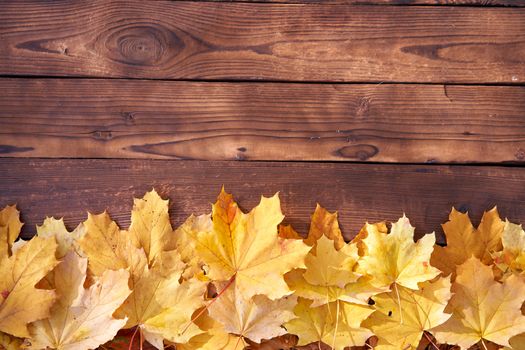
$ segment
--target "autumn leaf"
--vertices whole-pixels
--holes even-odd
[[[364,345],[366,341],[373,333],[369,330],[361,327],[362,321],[368,317],[374,310],[368,306],[354,304],[338,301],[317,307],[311,307],[311,301],[300,297],[294,311],[297,317],[284,325],[290,334],[295,334],[299,337],[298,346],[306,345],[315,342],[322,342],[331,346],[336,350],[342,350],[348,346],[357,346]]]
[[[204,275],[203,264],[199,256],[195,254],[196,244],[194,237],[204,232],[208,232],[212,230],[212,222],[210,214],[202,214],[204,215],[196,216],[192,215],[180,226],[176,229],[173,236],[175,248],[180,254],[182,260],[187,266],[187,268],[183,275],[184,278],[189,278],[195,276],[201,279],[208,278]]]
[[[418,283],[430,280],[440,274],[439,270],[431,266],[429,261],[435,242],[435,234],[428,234],[422,237],[418,242],[414,244],[414,229],[407,218],[403,215],[397,222],[393,223],[389,234],[382,232],[377,225],[366,225],[367,235],[362,241],[366,246],[367,253],[361,258],[357,272],[363,274],[368,274],[374,276],[374,282],[377,287],[388,287],[395,284],[414,290],[418,290]]]
[[[191,316],[194,310],[204,305],[203,295],[206,288],[206,283],[194,279],[181,282],[181,276],[184,270],[185,266],[179,259],[172,257],[177,252],[164,252],[156,258],[156,263],[150,268],[147,263],[147,258],[144,252],[141,250],[133,255],[134,260],[128,268],[130,275],[129,284],[133,292],[115,314],[119,318],[128,317],[125,329],[138,326],[145,339],[159,349],[163,349],[163,340],[167,339],[174,342],[185,342],[195,335],[201,333],[200,329],[191,323]],[[169,261],[169,269],[163,260]],[[188,324],[192,325],[184,332]],[[178,264],[174,262],[178,260]]]
[[[376,311],[363,323],[363,327],[369,328],[378,338],[378,345],[373,349],[382,350],[417,349],[424,332],[430,330],[448,320],[451,315],[443,312],[451,296],[450,289],[451,285],[450,278],[441,278],[434,282],[424,282],[420,284],[420,288],[416,291],[403,287],[398,287],[398,293],[394,291],[378,295],[373,298]]]
[[[79,252],[77,245],[78,240],[82,237],[85,232],[84,224],[80,223],[74,231],[70,232],[66,229],[63,219],[58,219],[47,217],[46,218],[41,226],[37,226],[37,236],[47,238],[54,237],[56,240],[58,245],[56,254],[58,259],[62,258],[72,249]]]
[[[432,265],[443,271],[444,275],[452,274],[452,281],[455,277],[456,267],[462,264],[473,255],[487,265],[492,263],[492,253],[501,250],[501,239],[504,226],[504,222],[500,218],[497,210],[495,206],[493,209],[484,213],[478,228],[474,228],[467,213],[461,213],[453,208],[449,216],[449,221],[442,226],[446,236],[447,246],[445,247],[436,246],[431,258]]]
[[[523,230],[521,225],[514,224],[507,221],[506,220],[502,236],[502,242],[503,250],[494,254],[497,265],[505,271],[509,270],[520,273],[525,271],[525,231]]]
[[[174,249],[171,237],[173,232],[170,222],[168,211],[169,200],[163,200],[154,189],[146,194],[142,199],[135,198],[131,216],[131,223],[129,231],[137,247],[140,247],[144,249],[150,265],[162,251]]]
[[[366,305],[370,297],[390,290],[386,287],[376,288],[372,283],[374,277],[368,276],[363,276],[356,282],[347,284],[343,289],[336,286],[318,286],[307,283],[302,275],[303,271],[301,269],[297,269],[286,274],[285,278],[291,289],[294,289],[294,294],[301,297],[314,301],[311,306],[315,307],[338,300],[359,304]]]
[[[334,246],[335,242],[323,235],[315,243],[315,245],[305,259],[305,263],[306,269],[303,276],[308,283],[319,286],[336,286],[343,289],[346,284],[357,281],[361,275],[354,272],[353,270],[356,265],[359,258],[356,246],[350,244],[341,246],[338,251]]]
[[[446,311],[452,311],[452,316],[446,323],[435,328],[434,335],[439,342],[459,345],[464,350],[479,342],[490,341],[503,346],[509,346],[509,338],[525,331],[525,317],[521,313],[520,309],[525,299],[525,282],[522,277],[513,274],[501,283],[494,280],[492,269],[484,264],[477,258],[472,257],[457,268],[457,277],[452,287],[453,296]]]
[[[51,306],[55,298],[54,290],[35,289],[35,285],[51,271],[57,263],[55,256],[57,245],[54,239],[47,239],[39,237],[34,237],[14,252],[12,256],[8,256],[5,251],[0,256],[0,331],[21,338],[29,336],[27,324],[34,321],[47,317]]]
[[[237,335],[230,334],[225,330],[223,325],[210,317],[207,310],[199,309],[194,313],[201,316],[195,319],[195,324],[204,332],[191,338],[187,343],[181,344],[175,344],[176,350],[239,350],[243,347],[238,345],[243,341]]]
[[[58,296],[57,301],[51,309],[50,317],[35,322],[30,325],[30,336],[26,341],[26,349],[36,349],[86,350],[95,348],[113,338],[121,327],[126,323],[126,319],[116,319],[111,316],[117,308],[121,305],[131,292],[128,287],[128,281],[129,273],[124,270],[114,271],[108,270],[87,289],[83,289],[86,278],[87,259],[79,257],[75,252],[71,250],[54,270],[54,287]]]
[[[204,302],[203,295],[206,288],[205,282],[193,280],[180,280],[187,267],[177,250],[167,250],[176,246],[173,232],[167,233],[166,226],[170,228],[168,212],[168,201],[160,199],[155,191],[146,194],[143,200],[136,200],[129,232],[120,230],[107,213],[96,215],[90,215],[84,224],[86,231],[79,244],[81,249],[89,258],[90,269],[96,276],[108,269],[115,270],[126,268],[130,273],[129,284],[132,290],[131,294],[115,314],[119,318],[127,318],[126,328],[138,326],[141,333],[147,341],[159,349],[163,349],[163,340],[167,339],[174,342],[184,342],[202,331],[190,321],[194,310],[202,306]],[[151,254],[146,254],[146,247]]]
[[[121,230],[116,223],[112,220],[107,212],[95,215],[88,212],[88,218],[83,224],[85,232],[78,242],[79,247],[89,259],[89,270],[96,276],[100,276],[107,270],[115,270],[128,268],[132,263],[134,254],[137,255],[143,254],[133,244],[127,232]]]
[[[312,217],[308,237],[304,240],[313,246],[305,259],[305,269],[296,269],[289,272],[285,275],[285,280],[297,296],[313,300],[312,307],[318,306],[338,300],[366,304],[369,297],[388,289],[375,287],[370,284],[371,278],[367,276],[365,277],[355,272],[359,258],[357,244],[345,244],[338,223],[336,213],[332,214],[318,204]],[[290,227],[281,231],[291,237],[300,236]]]
[[[306,269],[296,269],[286,274],[285,278],[288,284],[297,296],[313,300],[312,307],[314,307],[338,300],[357,303],[366,304],[368,299],[374,295],[389,290],[385,288],[377,288],[371,284],[372,278],[368,276],[362,276],[354,272],[358,259],[357,246],[353,244],[345,244],[340,250],[336,250],[333,241],[323,235],[319,239],[305,259]]]
[[[232,196],[223,190],[220,194],[212,209],[213,230],[206,232],[201,232],[193,237],[196,241],[196,252],[209,269],[208,277],[214,281],[225,282],[235,278],[235,285],[244,299],[248,299],[257,294],[263,294],[272,299],[277,299],[292,293],[284,281],[283,274],[294,268],[304,267],[304,259],[310,248],[301,241],[292,239],[285,239],[278,237],[277,226],[283,219],[277,194],[270,198],[262,197],[260,204],[247,214],[242,213],[234,201]]]
[[[7,206],[0,211],[0,256],[6,256],[12,254],[11,249],[13,244],[17,238],[23,225],[20,221],[19,217],[20,213],[17,209],[15,205],[11,206]]]
[[[314,212],[311,218],[311,222],[309,232],[307,237],[304,242],[312,247],[323,235],[334,242],[334,245],[337,250],[341,249],[346,244],[339,227],[337,212],[333,213],[328,212],[326,209],[317,204]]]
[[[178,343],[186,343],[194,336],[203,332],[191,321],[194,311],[204,305],[203,296],[206,290],[206,283],[195,279],[180,281],[183,270],[179,268],[178,272],[171,272],[167,275],[163,275],[161,271],[154,266],[150,271],[146,264],[142,275],[133,274],[132,279],[135,295],[127,300],[117,314],[130,315],[130,319],[127,326],[134,325],[139,325],[147,341],[161,350],[164,339]]]
[[[280,224],[278,227],[278,235],[280,238],[289,239],[294,239],[301,240],[304,238],[291,226],[293,225],[286,225]]]
[[[263,295],[256,295],[247,300],[240,294],[239,289],[234,285],[230,288],[224,288],[224,285],[217,285],[218,289],[225,291],[207,308],[211,317],[222,324],[227,332],[234,334],[243,338],[247,338],[259,344],[264,339],[268,339],[286,334],[286,329],[280,327],[285,323],[295,317],[293,310],[297,299],[295,296],[287,296],[276,300],[272,300]]]
[[[0,350],[20,350],[23,343],[23,339],[12,336],[6,333],[4,333],[0,332]]]
[[[388,229],[385,222],[380,222],[371,224],[367,223],[363,226],[355,237],[350,241],[358,247],[358,252],[359,256],[363,256],[368,254],[368,249],[363,241],[368,235],[368,231],[379,232],[386,234],[388,233]]]

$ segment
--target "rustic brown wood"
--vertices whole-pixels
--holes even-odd
[[[207,83],[66,79],[0,79],[0,156],[11,157],[177,158],[219,160],[317,160],[431,163],[470,162],[523,162],[525,158],[525,87],[434,85],[350,85],[258,83]]]
[[[520,168],[498,167],[412,165],[386,165],[325,163],[237,162],[146,160],[69,160],[0,158],[0,206],[15,202],[23,212],[25,238],[34,232],[34,225],[40,223],[46,215],[63,216],[70,228],[86,218],[86,210],[98,212],[108,209],[110,213],[123,227],[127,227],[133,196],[141,196],[153,187],[170,199],[173,223],[178,226],[188,214],[208,212],[223,183],[228,191],[233,192],[243,208],[250,209],[257,203],[261,194],[268,196],[280,190],[283,211],[287,217],[286,221],[293,224],[301,232],[305,232],[311,214],[317,201],[330,210],[339,210],[342,226],[347,238],[353,236],[366,220],[396,219],[405,212],[420,234],[436,230],[442,242],[440,223],[446,222],[451,206],[471,212],[478,221],[482,211],[497,204],[503,217],[516,221],[525,221],[525,172]]]
[[[6,2],[0,12],[0,74],[178,79],[267,80],[374,82],[524,83],[525,77],[525,9],[436,6],[351,6],[345,4],[261,4],[123,0],[99,0],[87,2]]]
[[[464,6],[497,6],[520,7],[525,7],[525,0],[207,0],[205,1],[228,2],[249,2],[276,3],[298,3],[302,4],[319,3],[336,3],[358,5],[444,5],[453,6],[457,5]]]

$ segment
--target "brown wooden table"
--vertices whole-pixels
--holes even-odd
[[[175,227],[189,214],[207,212],[223,184],[249,210],[260,198],[280,190],[286,221],[304,233],[316,202],[339,213],[346,238],[352,237],[366,220],[394,219],[406,212],[420,234],[435,230],[444,243],[440,223],[445,222],[451,207],[469,211],[477,221],[483,211],[497,205],[502,216],[515,221],[525,221],[525,0],[364,0],[318,1],[304,0],[219,2],[99,0],[95,1],[0,1],[0,205],[16,203],[23,213],[24,237],[30,237],[46,215],[63,216],[71,229],[86,218],[86,209],[97,213],[106,209],[126,228],[133,198],[154,187],[171,200],[171,214]]]

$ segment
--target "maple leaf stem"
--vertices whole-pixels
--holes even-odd
[[[234,350],[236,350],[238,346],[241,339],[242,339],[242,335],[241,334],[238,338],[238,339],[234,348]]]
[[[232,285],[235,280],[236,274],[232,276],[228,282],[212,301],[201,310],[196,316],[192,318],[188,324],[185,327],[182,332],[182,334],[184,334],[194,321],[198,319],[204,312],[208,310],[208,309],[225,291]]]
[[[132,350],[133,342],[139,328],[138,326],[137,326],[131,337],[129,346],[128,350]]]
[[[431,338],[427,333],[428,332],[424,331],[423,334],[425,337],[429,342],[435,349],[440,350],[438,346],[433,342]]]
[[[483,339],[481,339],[481,343],[484,349],[484,350],[488,350],[488,349]]]
[[[401,305],[400,295],[398,290],[397,283],[394,283],[394,288],[396,293],[399,310],[400,316],[400,323],[402,326],[403,322],[403,315]]]
[[[139,334],[140,350],[143,350],[143,335],[141,331],[140,330]]]
[[[335,349],[336,335],[337,335],[339,319],[339,315],[340,309],[339,300],[336,300],[336,321],[332,343],[332,349]],[[328,303],[327,305],[329,305]]]

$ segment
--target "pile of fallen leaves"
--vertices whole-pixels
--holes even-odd
[[[144,347],[211,350],[230,349],[343,349],[349,347],[364,349],[525,349],[525,233],[521,226],[500,220],[496,208],[486,212],[478,228],[474,228],[468,216],[453,209],[448,222],[443,225],[448,243],[446,247],[435,246],[435,234],[428,234],[414,242],[414,228],[404,216],[388,228],[385,223],[366,224],[351,242],[345,242],[338,225],[337,216],[318,206],[313,214],[309,233],[304,239],[292,227],[280,225],[283,217],[278,196],[262,198],[260,204],[246,214],[240,210],[230,194],[222,190],[209,215],[191,216],[178,229],[172,230],[168,213],[168,202],[153,191],[134,201],[129,229],[122,231],[107,213],[92,214],[72,232],[68,232],[62,221],[47,217],[30,241],[17,240],[22,224],[15,206],[9,206],[0,211],[0,349],[135,349]]]

